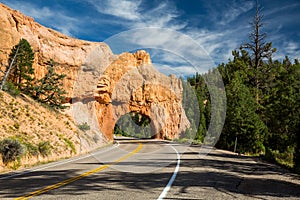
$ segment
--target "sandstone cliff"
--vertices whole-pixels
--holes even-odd
[[[123,115],[129,112],[136,112],[144,114],[150,117],[152,122],[152,126],[155,138],[177,138],[181,132],[189,126],[189,122],[186,117],[181,104],[182,96],[182,86],[181,81],[174,76],[168,77],[160,73],[152,66],[150,57],[148,53],[144,51],[138,51],[135,53],[124,53],[117,56],[112,53],[108,45],[104,43],[83,41],[74,38],[68,37],[58,32],[42,26],[29,17],[25,16],[20,12],[13,10],[0,3],[0,42],[1,46],[0,57],[2,63],[6,62],[11,49],[15,45],[19,42],[20,38],[24,38],[29,41],[35,53],[34,67],[35,71],[35,77],[40,78],[44,76],[46,72],[46,62],[53,58],[58,64],[55,69],[57,73],[62,73],[68,75],[64,81],[64,88],[67,92],[67,96],[70,103],[72,103],[71,108],[68,113],[72,115],[76,123],[80,124],[85,122],[89,123],[91,127],[91,131],[87,133],[102,141],[109,140],[113,140],[113,128],[118,119]]]
[[[58,63],[56,70],[57,73],[65,73],[67,76],[64,81],[64,88],[68,93],[68,97],[72,96],[74,83],[77,77],[78,70],[91,52],[97,52],[99,57],[101,57],[101,62],[103,65],[108,64],[111,60],[113,55],[109,47],[105,43],[95,42],[91,42],[80,40],[66,36],[58,32],[40,25],[31,18],[24,15],[18,11],[10,9],[10,8],[0,3],[0,61],[6,63],[8,59],[8,56],[13,46],[17,44],[21,38],[28,40],[32,47],[35,53],[34,67],[35,71],[35,78],[42,78],[46,73],[46,62],[51,59]]]

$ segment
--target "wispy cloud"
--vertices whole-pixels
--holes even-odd
[[[139,48],[147,48],[147,46],[156,46],[182,54],[173,56],[166,51],[155,54],[153,50],[153,61],[163,66],[167,64],[183,73],[186,67],[186,74],[190,73],[191,71],[186,62],[181,60],[181,56],[185,56],[186,58],[199,56],[202,65],[207,64],[207,70],[211,65],[211,59],[216,64],[227,61],[231,56],[231,51],[237,48],[242,44],[248,41],[248,35],[251,30],[249,23],[254,15],[255,1],[249,0],[230,0],[226,1],[218,0],[212,0],[208,2],[204,0],[198,0],[196,4],[201,4],[202,10],[193,14],[193,22],[191,22],[190,13],[186,10],[178,7],[178,1],[169,0],[153,1],[150,3],[146,0],[74,0],[79,6],[83,6],[85,10],[80,14],[62,4],[46,4],[42,2],[17,0],[13,1],[7,0],[0,0],[6,4],[28,15],[33,17],[42,24],[55,29],[71,36],[79,37],[84,34],[88,39],[92,35],[94,41],[106,38],[125,30],[149,28],[154,27],[177,32],[182,34],[182,37],[178,37],[167,31],[163,33],[158,31],[153,30],[145,33],[134,33],[129,36],[133,41],[140,45]],[[291,0],[291,5],[278,0],[271,4],[264,5],[263,13],[265,17],[265,26],[263,30],[267,31],[268,36],[267,41],[273,41],[273,46],[279,48],[276,58],[284,57],[284,55],[288,55],[293,58],[299,56],[299,42],[295,39],[300,38],[295,31],[292,36],[287,30],[292,26],[300,25],[300,21],[294,20],[300,17],[299,9],[300,3]],[[199,50],[188,45],[182,40],[184,35],[189,38],[200,47],[202,48],[201,52],[196,52]],[[203,58],[208,58],[204,63]]]
[[[186,66],[184,65],[177,67],[173,67],[169,65],[165,65],[157,63],[153,63],[153,66],[160,72],[166,75],[174,74],[175,75],[178,77],[188,77],[193,75],[197,72],[199,73],[203,73],[207,71],[205,70],[200,70],[197,68],[193,66],[187,65]]]
[[[119,19],[109,19],[114,23],[118,23],[120,25],[129,29],[132,28],[157,27],[164,28],[171,28],[175,30],[179,30],[185,27],[186,23],[176,21],[180,15],[180,13],[172,2],[166,1],[161,1],[159,4],[152,8],[144,9],[142,0],[122,0],[124,1],[116,0],[105,0],[101,1],[95,0],[85,0],[89,3],[96,9],[99,13],[113,16]]]
[[[113,16],[127,20],[138,20],[141,18],[141,14],[139,11],[139,7],[141,3],[141,0],[122,0],[124,1],[116,0],[104,0],[100,1],[96,0],[87,0],[91,5],[95,7],[97,11],[103,14],[105,14]]]
[[[155,53],[153,57],[153,63],[156,63],[164,65],[168,64],[175,69],[179,67],[189,65],[199,69],[201,68],[201,72],[207,71],[209,69],[215,66],[211,58],[205,50],[196,41],[187,35],[175,30],[163,28],[153,28],[145,27],[147,28],[133,29],[121,33],[115,36],[104,41],[109,45],[114,53],[120,53],[126,51],[133,51],[139,49],[152,49]],[[182,74],[182,76],[187,76],[185,75],[191,71],[186,71],[188,72]],[[157,52],[154,50],[158,50],[159,56],[157,56]],[[172,63],[172,58],[174,60]]]
[[[285,56],[286,55],[290,57],[292,59],[300,59],[300,44],[294,41],[290,40],[285,40],[287,41],[283,42],[282,46],[286,47],[281,49],[280,49],[276,55],[278,59],[283,59]]]
[[[254,1],[244,0],[240,1],[232,0],[224,2],[225,1],[215,0],[211,0],[210,3],[206,3],[206,8],[208,11],[209,15],[208,19],[217,26],[226,26],[238,19],[240,19],[239,15],[240,16],[243,15],[250,10],[255,6],[255,2]]]

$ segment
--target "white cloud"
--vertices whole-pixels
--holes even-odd
[[[137,20],[141,18],[141,14],[139,11],[139,7],[142,1],[138,0],[121,0],[123,1],[117,0],[104,0],[100,1],[96,0],[86,0],[90,3],[95,7],[97,11],[103,14],[106,14],[114,16],[128,20]]]
[[[175,19],[179,19],[180,13],[177,9],[175,5],[171,4],[170,2],[166,2],[162,1],[158,6],[152,9],[143,12],[142,18],[137,23],[133,24],[133,27],[137,28],[146,27],[152,27],[167,28],[175,30],[180,30],[184,28],[187,24],[184,22],[179,22]]]
[[[16,1],[2,0],[8,5],[36,19],[41,23],[51,27],[68,35],[72,36],[87,32],[94,32],[94,24],[97,28],[100,23],[103,27],[108,26],[107,33],[115,32],[119,29],[128,30],[136,28],[140,29],[152,27],[161,28],[171,31],[162,32],[154,29],[150,31],[138,31],[128,36],[131,40],[131,43],[135,42],[141,48],[147,48],[147,46],[155,46],[167,50],[157,55],[155,59],[163,61],[172,64],[176,67],[183,66],[182,70],[187,66],[181,57],[197,60],[197,62],[206,63],[207,66],[211,67],[211,59],[216,63],[226,62],[231,56],[231,51],[237,48],[248,40],[248,34],[251,30],[248,23],[252,19],[250,15],[249,11],[254,12],[255,1],[231,1],[225,2],[218,0],[213,0],[209,3],[203,1],[207,9],[207,15],[203,18],[199,17],[199,26],[195,26],[189,27],[189,22],[182,17],[184,13],[177,8],[176,4],[172,1],[163,0],[154,2],[155,6],[146,8],[146,0],[75,0],[79,3],[86,2],[95,7],[90,12],[97,12],[82,18],[68,15],[69,12],[62,7],[55,9],[24,1]],[[293,58],[299,56],[299,47],[297,42],[293,40],[283,33],[285,26],[295,20],[291,19],[289,10],[291,9],[295,12],[299,7],[299,3],[279,7],[275,5],[271,8],[262,10],[266,17],[266,28],[272,30],[269,41],[273,41],[273,46],[281,50],[275,55],[277,59],[278,56],[288,55]],[[202,48],[194,48],[185,42],[190,40]],[[87,30],[81,28],[86,25],[87,17],[90,24]],[[171,56],[167,51],[171,51],[181,55],[175,55]],[[182,33],[182,35],[176,34],[174,36],[172,31]],[[116,49],[124,50],[123,46]],[[204,23],[203,20],[209,20]]]
[[[165,63],[167,63],[171,64],[175,66],[180,65],[184,65],[188,64],[188,61],[184,58],[179,55],[176,55],[169,51],[164,50],[160,49],[151,49],[150,54],[152,61],[159,60]]]
[[[287,54],[291,60],[298,58],[299,60],[300,56],[300,47],[299,43],[298,43],[294,41],[288,40],[284,42],[283,41],[282,47],[284,47],[285,48],[280,48],[276,54],[275,55],[276,57],[274,58],[281,60],[283,60]]]
[[[297,43],[293,42],[288,42],[286,46],[286,50],[288,53],[292,53],[296,51],[297,49],[299,52],[299,45]]]
[[[264,16],[269,17],[267,16],[272,16],[276,15],[274,16],[278,15],[279,12],[285,12],[290,9],[292,9],[299,6],[300,4],[300,3],[295,3],[293,4],[286,5],[284,6],[279,6],[278,8],[278,6],[272,9],[268,10],[265,11],[264,14],[265,12]]]
[[[181,73],[185,75],[191,71],[191,67],[193,66],[197,67],[201,66],[201,73],[210,69],[215,66],[214,62],[208,54],[197,42],[187,35],[181,33],[170,29],[154,28],[143,28],[139,29],[134,29],[127,31],[108,39],[104,41],[109,45],[114,53],[120,53],[126,51],[134,51],[138,49],[153,49],[154,54],[153,63],[163,65],[167,63],[175,69],[180,70]],[[186,73],[183,73],[184,69],[186,69]],[[187,68],[188,64],[190,67]]]
[[[99,13],[114,16],[121,19],[110,19],[113,24],[118,24],[126,28],[134,28],[155,27],[166,28],[166,27],[170,28],[174,30],[179,30],[185,27],[187,23],[181,22],[177,22],[176,19],[180,16],[175,5],[170,2],[162,1],[155,7],[151,9],[143,9],[142,2],[141,0],[130,0],[132,1],[126,0],[121,1],[119,0],[105,0],[101,1],[95,0],[85,0],[88,2],[93,6],[94,6]]]
[[[134,16],[139,16],[139,18],[135,18],[134,20],[126,22],[122,22],[123,26],[129,29],[134,28],[138,28],[153,27],[164,28],[178,31],[189,36],[194,39],[197,44],[203,47],[202,53],[202,57],[211,55],[215,61],[215,63],[219,63],[227,61],[231,56],[231,51],[239,47],[241,43],[242,38],[247,38],[248,32],[244,25],[232,25],[231,22],[240,17],[244,13],[249,11],[254,6],[253,2],[245,2],[242,6],[236,3],[230,5],[230,7],[221,13],[225,14],[221,20],[214,18],[216,24],[220,23],[224,25],[222,30],[215,29],[209,30],[202,28],[195,28],[195,27],[187,29],[187,22],[178,20],[182,13],[180,13],[175,5],[165,1],[163,1],[154,8],[146,11],[141,10],[142,5],[138,4],[140,9],[135,9],[138,13],[134,12]],[[141,34],[139,33],[135,33],[130,36],[134,42],[148,46],[160,45],[162,48],[175,50],[180,47],[181,52],[187,52],[184,54],[197,55],[200,53],[195,51],[183,42],[182,38],[176,38],[172,35],[159,32],[152,31]],[[213,19],[216,14],[216,9],[208,16]],[[171,57],[161,53],[165,55],[163,59],[170,61]],[[173,44],[169,43],[173,42]]]
[[[255,1],[226,1],[212,0],[210,3],[206,4],[207,8],[209,12],[209,18],[216,24],[223,26],[225,26],[239,18],[239,16],[240,16],[245,13],[252,9],[255,5]]]
[[[165,65],[157,63],[153,63],[153,66],[160,72],[168,76],[168,75],[173,74],[177,76],[175,77],[185,77],[194,75],[196,72],[201,73],[208,71],[206,69],[202,70],[192,66],[180,66],[176,67],[168,65]]]
[[[243,42],[243,38],[247,38],[248,34],[248,30],[242,27],[237,27],[233,29],[221,30],[213,30],[195,29],[191,29],[186,33],[190,36],[200,45],[203,47],[203,48],[207,53],[213,60],[216,65],[226,61],[230,58],[232,58],[231,51],[238,48]]]

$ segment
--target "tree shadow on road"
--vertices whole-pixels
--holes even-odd
[[[203,158],[191,155],[187,158],[183,154],[181,162],[181,169],[172,187],[178,191],[178,199],[181,199],[180,194],[189,193],[193,187],[194,197],[202,196],[201,191],[205,188],[210,188],[225,193],[244,195],[251,197],[263,196],[267,198],[278,197],[286,198],[287,197],[300,198],[300,187],[299,180],[294,181],[273,179],[284,175],[282,171],[272,168],[272,166],[262,163],[255,163],[251,162],[251,158],[243,158],[235,157],[231,155],[227,157],[221,153],[215,154],[214,153]],[[165,162],[171,162],[166,168],[148,173],[133,173],[123,172],[112,169],[107,169],[92,175],[82,178],[60,188],[45,193],[51,197],[56,198],[54,195],[72,195],[77,196],[94,193],[111,193],[120,198],[125,192],[130,191],[139,195],[143,193],[153,194],[153,198],[157,198],[173,174],[176,163],[170,161],[165,158]],[[13,178],[0,182],[0,198],[14,198],[62,181],[76,176],[83,172],[77,169],[69,169],[67,170],[51,170],[37,171],[21,176]],[[126,161],[115,164],[117,165],[136,166],[135,162]],[[84,164],[98,167],[102,164],[95,162]],[[146,165],[150,163],[139,163],[140,166]],[[131,199],[136,199],[133,195]],[[162,158],[161,162],[164,162]]]

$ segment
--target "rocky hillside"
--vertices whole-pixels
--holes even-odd
[[[31,165],[39,162],[43,162],[51,160],[55,160],[76,155],[80,153],[86,153],[89,149],[86,147],[95,148],[98,144],[94,137],[89,137],[90,133],[86,133],[78,129],[78,127],[73,123],[71,118],[67,117],[65,114],[57,112],[43,106],[24,95],[15,98],[4,92],[0,91],[0,137],[0,141],[5,138],[13,138],[19,140],[27,150],[25,156],[23,156],[21,162],[23,167],[27,165]],[[49,142],[49,151],[47,156],[43,156],[37,152],[33,152],[44,142]],[[0,171],[9,169],[3,165],[0,158]]]

